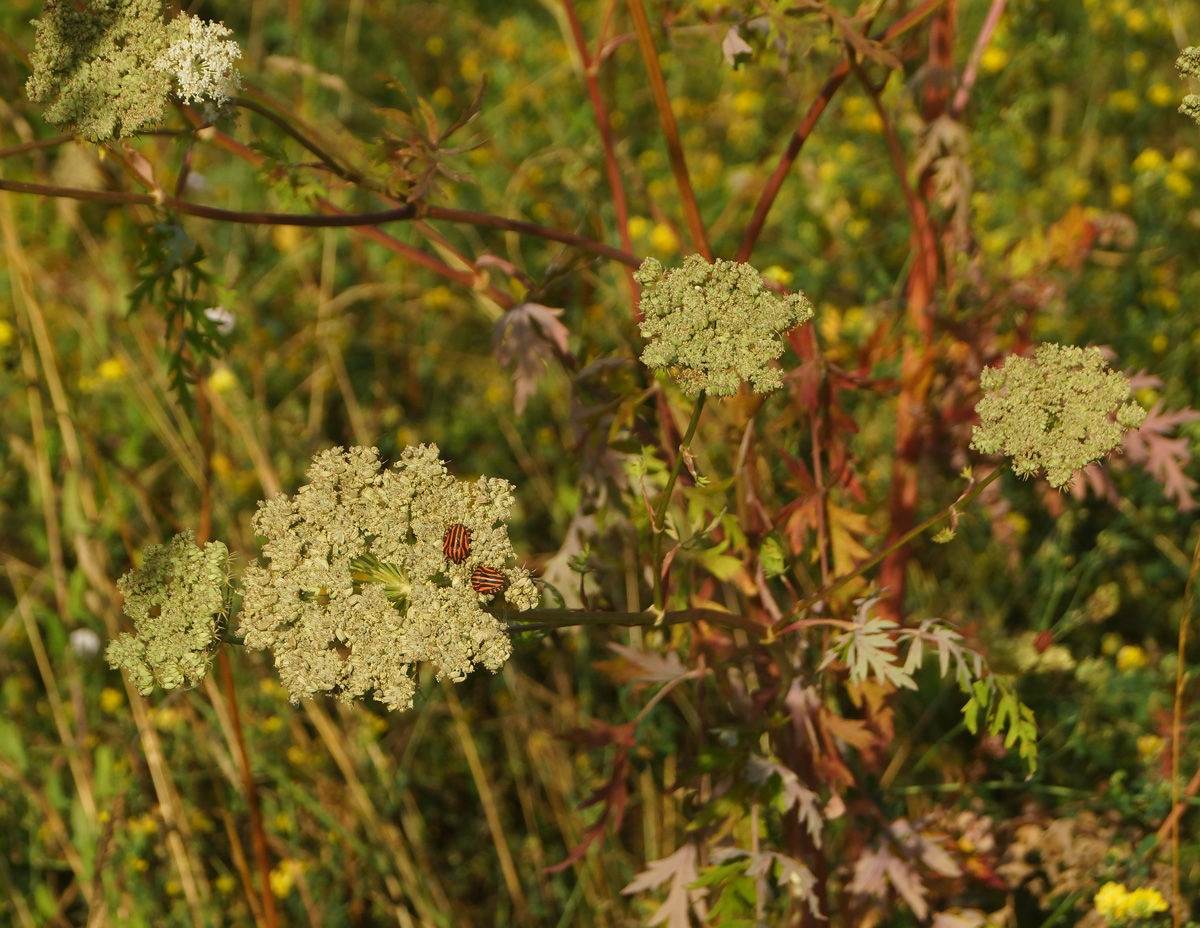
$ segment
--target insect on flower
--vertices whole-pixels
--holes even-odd
[[[454,563],[462,563],[470,553],[472,530],[460,523],[456,523],[449,526],[444,533],[443,542],[444,556]]]
[[[486,595],[498,593],[505,587],[505,578],[502,572],[494,568],[479,566],[473,570],[470,581],[472,587],[476,592]]]

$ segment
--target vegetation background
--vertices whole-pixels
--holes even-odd
[[[5,441],[0,479],[0,922],[17,925],[642,925],[816,923],[811,898],[839,925],[1103,925],[1093,897],[1106,881],[1173,894],[1169,821],[1179,821],[1177,919],[1200,918],[1199,736],[1191,713],[1171,738],[1178,663],[1198,656],[1178,635],[1197,527],[1188,468],[1200,365],[1198,127],[1175,111],[1185,91],[1173,61],[1200,33],[1200,9],[1190,2],[935,0],[921,4],[646,2],[645,13],[691,182],[679,184],[635,24],[640,2],[204,2],[190,11],[230,26],[244,53],[245,100],[237,125],[202,131],[177,107],[164,131],[98,146],[62,138],[23,93],[39,2],[0,4],[0,178],[133,194],[160,188],[224,210],[310,214],[383,210],[409,198],[469,215],[346,229],[213,221],[144,205],[0,194],[0,412]],[[259,500],[296,489],[313,454],[334,445],[376,445],[384,457],[433,441],[459,477],[504,476],[518,487],[510,535],[526,562],[596,623],[521,636],[506,668],[453,686],[426,679],[419,707],[403,715],[320,700],[290,706],[265,655],[233,647],[201,688],[140,698],[77,631],[108,639],[123,625],[115,582],[142,549],[188,527],[255,558],[250,518]],[[948,545],[920,536],[869,577],[889,590],[879,608],[908,624],[944,616],[1035,711],[1040,739],[1035,774],[1001,734],[965,730],[960,691],[929,663],[915,691],[851,683],[840,662],[819,671],[829,628],[792,635],[783,660],[743,633],[700,620],[659,630],[604,623],[602,613],[648,607],[649,500],[661,489],[693,405],[642,367],[630,268],[649,255],[669,266],[704,250],[752,261],[768,278],[811,297],[817,318],[790,338],[784,391],[708,402],[692,448],[702,481],[683,478],[672,511],[671,605],[774,619],[960,495],[964,466],[988,467],[967,450],[979,369],[1042,342],[1109,345],[1152,415],[1138,445],[1064,494],[1005,475],[968,507]],[[228,336],[203,329],[217,355],[175,350],[198,309],[221,304],[236,322]],[[482,215],[529,222],[621,250],[629,260],[487,224]],[[762,227],[752,218],[790,142],[801,140]],[[822,844],[796,818],[797,784],[817,792]],[[851,618],[865,579],[827,600],[824,616]],[[715,852],[728,846],[779,853],[755,871]],[[652,706],[647,681],[696,671]],[[788,860],[813,872],[820,887],[793,893]],[[756,781],[747,757],[760,749],[780,766]],[[477,116],[439,146],[439,133],[469,111],[482,86]],[[885,44],[847,37],[883,31],[918,13]],[[342,176],[295,140],[318,139]],[[129,294],[147,280],[156,287],[133,313]],[[1185,806],[1172,820],[1172,761]],[[823,733],[805,755],[802,721]],[[814,100],[829,106],[797,137]],[[195,376],[187,402],[171,380]],[[610,162],[596,114],[611,124]]]

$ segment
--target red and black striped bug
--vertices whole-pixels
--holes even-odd
[[[505,578],[503,573],[497,569],[478,565],[473,571],[470,580],[471,585],[477,593],[488,595],[500,592],[505,587]]]
[[[469,554],[472,534],[472,530],[460,523],[450,525],[445,531],[443,539],[443,548],[445,557],[455,563],[462,563]]]

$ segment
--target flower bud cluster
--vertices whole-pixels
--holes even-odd
[[[1176,62],[1176,67],[1184,77],[1200,79],[1200,47],[1193,46],[1183,50]],[[1200,95],[1192,94],[1186,94],[1178,110],[1193,119],[1200,126]]]
[[[136,634],[123,633],[108,645],[105,657],[112,668],[126,670],[140,693],[147,696],[157,684],[165,689],[196,686],[206,675],[212,652],[219,643],[219,626],[227,611],[228,572],[228,549],[220,542],[210,542],[202,549],[197,546],[191,531],[176,535],[168,544],[146,547],[142,566],[124,575],[117,584],[125,599],[124,611],[134,623]]]
[[[1070,486],[1075,472],[1121,446],[1124,431],[1139,427],[1147,413],[1130,399],[1129,382],[1121,373],[1109,370],[1099,349],[1045,344],[1037,348],[1034,359],[1010,356],[1002,367],[983,370],[979,383],[986,394],[975,407],[981,423],[974,427],[971,448],[986,454],[1002,453],[1012,457],[1014,472],[1025,478],[1043,470],[1050,485],[1056,488]]]
[[[660,262],[648,257],[633,276],[645,288],[639,304],[644,316],[640,333],[651,342],[640,356],[644,364],[656,370],[670,369],[685,393],[694,396],[704,391],[711,395],[731,395],[747,379],[758,393],[772,392],[782,385],[782,372],[770,363],[784,352],[780,334],[811,318],[814,310],[805,296],[799,293],[780,298],[764,287],[760,274],[750,265],[718,260],[712,265],[696,254],[686,257],[682,267],[665,273]]]

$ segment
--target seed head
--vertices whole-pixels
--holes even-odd
[[[975,407],[981,421],[973,430],[972,448],[986,454],[1002,453],[1012,457],[1014,471],[1023,478],[1044,469],[1048,482],[1055,488],[1069,487],[1076,471],[1121,447],[1123,433],[1140,425],[1147,413],[1131,400],[1128,380],[1118,372],[1109,370],[1099,349],[1046,344],[1037,348],[1034,359],[1009,356],[1002,367],[983,370],[979,383],[986,394]]]
[[[142,695],[149,695],[156,682],[165,689],[196,686],[206,675],[212,651],[218,644],[218,627],[226,612],[228,549],[220,542],[209,542],[203,550],[196,545],[192,531],[177,534],[167,545],[146,547],[142,566],[124,575],[117,584],[125,599],[124,611],[134,623],[136,634],[123,633],[108,645],[105,656],[111,667],[125,669]]]
[[[682,267],[665,273],[660,262],[648,257],[634,276],[644,287],[640,305],[644,316],[640,333],[650,341],[640,357],[644,364],[656,370],[670,369],[685,393],[695,396],[703,390],[712,395],[731,395],[745,379],[750,381],[757,393],[767,393],[782,385],[782,371],[770,364],[784,352],[780,334],[813,317],[812,305],[801,292],[781,299],[763,286],[760,274],[751,265],[718,260],[712,265],[696,254],[685,258]]]
[[[1200,47],[1193,46],[1183,50],[1176,62],[1176,66],[1183,77],[1187,77],[1200,79]],[[1200,124],[1200,96],[1193,94],[1186,94],[1178,110]]]

